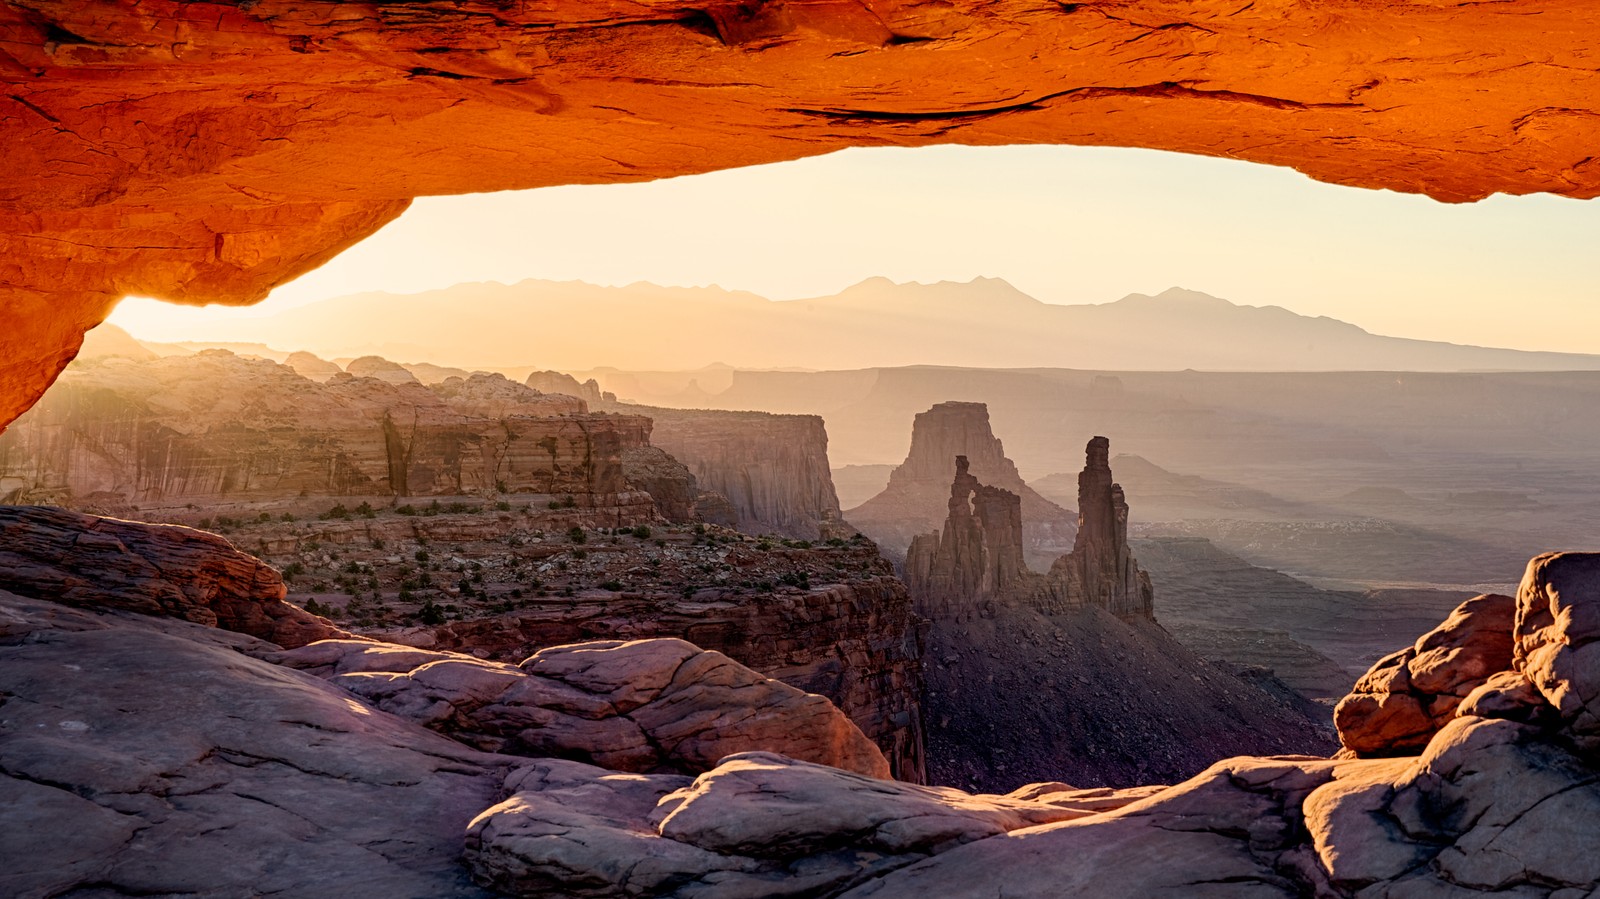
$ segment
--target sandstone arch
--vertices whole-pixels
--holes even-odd
[[[806,156],[852,145],[1059,143],[1144,146],[1291,166],[1317,179],[1468,201],[1494,193],[1547,192],[1588,199],[1600,193],[1600,10],[1584,0],[1519,0],[1515,3],[1378,0],[1091,0],[947,0],[586,0],[418,2],[0,0],[0,119],[6,168],[0,191],[0,423],[32,404],[119,296],[137,292],[181,302],[254,303],[272,286],[321,263],[402,212],[412,196],[587,182],[631,181]]]

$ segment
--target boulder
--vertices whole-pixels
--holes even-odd
[[[1456,713],[1459,705],[1493,676],[1511,668],[1513,651],[1512,624],[1518,613],[1518,600],[1497,593],[1478,596],[1458,606],[1443,623],[1418,639],[1414,645],[1383,658],[1356,682],[1352,692],[1336,706],[1335,721],[1344,748],[1358,757],[1372,757],[1416,754]]]

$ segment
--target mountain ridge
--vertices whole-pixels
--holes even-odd
[[[1303,315],[1277,305],[1249,306],[1188,288],[1174,287],[1153,295],[1132,293],[1110,303],[1066,305],[1043,302],[999,278],[901,283],[875,276],[828,296],[780,301],[720,287],[665,287],[642,281],[618,288],[571,281],[476,282],[412,294],[369,292],[328,299],[260,318],[208,326],[207,339],[258,341],[287,350],[308,350],[326,358],[367,355],[417,359],[469,368],[512,367],[529,363],[565,370],[586,370],[624,362],[633,370],[684,370],[704,367],[713,360],[737,368],[851,369],[925,364],[981,368],[1045,367],[1126,371],[1391,371],[1600,370],[1600,355],[1505,349],[1379,335],[1332,317]]]

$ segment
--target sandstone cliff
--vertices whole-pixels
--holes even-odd
[[[125,511],[328,497],[390,497],[517,493],[584,496],[586,502],[608,504],[629,490],[621,461],[624,450],[649,445],[650,420],[637,416],[581,413],[581,400],[540,394],[495,375],[475,375],[426,388],[409,375],[400,383],[336,373],[321,385],[284,366],[211,350],[194,356],[75,372],[26,417],[0,436],[0,499],[10,502],[51,502]]]
[[[738,516],[738,529],[751,534],[768,533],[805,540],[851,535],[854,531],[842,521],[828,461],[828,437],[823,421],[819,416],[700,410],[681,410],[623,404],[605,406],[619,412],[649,416],[654,422],[650,440],[690,468],[701,487],[726,497]]]
[[[1045,610],[1091,605],[1121,617],[1154,618],[1153,588],[1149,574],[1140,569],[1128,543],[1128,506],[1121,487],[1113,481],[1109,461],[1109,440],[1096,436],[1086,447],[1086,464],[1079,476],[1079,509],[1078,528],[1072,552],[1055,561],[1045,580]]]
[[[915,536],[939,529],[949,490],[951,460],[957,456],[967,457],[972,475],[983,483],[1020,496],[1023,525],[1023,550],[1029,564],[1042,569],[1071,546],[1076,526],[1073,514],[1041,496],[1024,482],[991,429],[987,408],[983,403],[945,402],[915,416],[910,449],[904,462],[891,473],[888,486],[875,497],[844,513],[846,520],[876,541],[894,560],[904,559]]]

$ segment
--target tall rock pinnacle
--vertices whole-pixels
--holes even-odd
[[[1023,562],[1021,497],[1009,491],[981,484],[969,471],[968,457],[958,454],[944,531],[915,536],[907,554],[906,579],[921,614],[936,618],[961,617],[995,599],[1010,597],[1026,589],[1031,575]]]
[[[1139,568],[1127,540],[1129,509],[1121,486],[1115,483],[1109,464],[1109,439],[1097,435],[1086,445],[1086,465],[1079,477],[1079,514],[1077,534],[1072,552],[1057,560],[1048,574],[1050,603],[1071,606],[1096,605],[1121,617],[1153,618],[1153,588],[1148,574]]]

